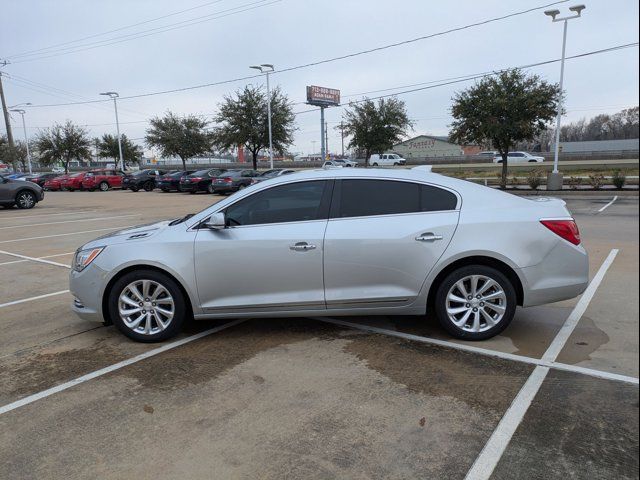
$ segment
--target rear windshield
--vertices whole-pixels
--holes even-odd
[[[208,168],[207,170],[203,170],[197,171],[191,174],[192,176],[197,177],[202,177],[207,175],[209,171]]]

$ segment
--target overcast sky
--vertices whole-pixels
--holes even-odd
[[[125,96],[192,86],[251,75],[250,64],[273,63],[277,70],[406,40],[540,6],[553,0],[481,0],[431,2],[423,0],[261,0],[181,0],[2,0],[0,22],[0,59],[7,58],[13,63],[4,68],[4,88],[9,106],[27,101],[37,105],[101,98],[97,93],[112,89]],[[516,17],[385,50],[272,76],[272,85],[279,85],[296,105],[295,112],[305,111],[305,86],[312,84],[341,89],[343,102],[361,98],[365,92],[386,90],[369,96],[393,92],[393,88],[441,80],[560,58],[563,25],[554,23],[539,10]],[[612,113],[638,104],[638,47],[567,61],[565,79],[569,121],[602,113]],[[638,0],[587,0],[583,17],[569,22],[567,56],[638,41]],[[149,118],[169,110],[183,114],[212,114],[222,97],[248,82],[261,83],[262,78],[180,92],[120,101],[121,132],[141,141]],[[414,134],[446,135],[452,94],[474,83],[466,82],[400,95],[416,124]],[[30,136],[39,128],[70,119],[79,124],[88,124],[93,135],[115,131],[112,105],[102,104],[29,108],[27,118]],[[319,150],[319,111],[299,114],[295,123],[298,129],[292,151],[309,153],[312,149]],[[559,81],[560,64],[556,63],[530,69],[550,81]],[[95,48],[90,43],[143,32],[146,36]],[[342,107],[326,111],[330,127],[340,122]],[[331,152],[339,152],[340,137],[331,127],[329,145]],[[66,44],[30,56],[18,55],[59,44]],[[22,138],[18,115],[13,115],[15,135]],[[51,57],[69,46],[81,51]],[[565,12],[575,1],[555,6]],[[173,24],[170,31],[148,31]],[[158,21],[147,22],[163,15],[171,15]],[[190,8],[194,9],[175,15],[170,14]],[[95,35],[118,29],[106,35]]]

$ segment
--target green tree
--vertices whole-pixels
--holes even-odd
[[[73,160],[83,161],[91,159],[91,153],[90,149],[91,141],[87,131],[83,128],[74,124],[68,120],[64,125],[56,124],[52,127],[44,130],[38,133],[35,139],[34,145],[39,155],[39,162],[45,165],[53,165],[57,163],[62,163],[65,169],[65,173],[68,173],[69,162]]]
[[[184,171],[186,169],[186,160],[209,151],[212,145],[211,140],[211,135],[206,129],[208,122],[194,115],[180,117],[169,111],[163,118],[156,117],[152,119],[145,138],[148,145],[158,148],[163,156],[177,156],[181,159]]]
[[[95,141],[98,156],[102,158],[112,158],[119,162],[119,149],[117,136],[109,134],[105,134],[100,138],[96,138]],[[136,163],[138,163],[142,154],[142,148],[134,143],[125,136],[127,135],[121,134],[121,141],[123,157],[125,165]]]
[[[405,103],[396,98],[380,99],[377,104],[372,99],[365,99],[361,102],[352,104],[345,114],[343,129],[345,135],[351,137],[348,146],[365,153],[365,166],[369,166],[369,158],[372,153],[383,153],[408,134],[413,125],[407,114]]]
[[[228,149],[237,147],[241,145],[251,152],[254,171],[257,167],[257,158],[260,150],[269,146],[267,106],[267,96],[261,87],[256,87],[248,85],[242,90],[237,91],[234,96],[226,96],[223,101],[218,107],[218,112],[214,119],[219,125],[214,130],[214,142],[220,149]],[[294,124],[295,116],[288,98],[278,87],[271,92],[272,138],[274,150],[284,152],[289,145],[293,143]]]
[[[507,161],[508,153],[517,142],[530,141],[540,134],[555,117],[561,96],[561,92],[558,85],[548,83],[536,75],[528,76],[516,68],[483,79],[475,85],[454,95],[451,111],[453,118],[450,135],[451,140],[463,144],[482,144],[489,141],[502,157],[501,187],[506,189],[508,168]]]

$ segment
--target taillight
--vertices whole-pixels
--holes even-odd
[[[579,230],[575,220],[572,219],[568,220],[541,220],[540,222],[546,227],[557,235],[575,245],[579,245],[581,241]]]
[[[192,177],[191,180],[194,181],[199,182],[203,180],[201,177]]]
[[[232,178],[228,177],[224,177],[223,180],[226,183],[231,183],[233,182]]]

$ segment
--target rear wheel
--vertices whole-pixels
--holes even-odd
[[[378,165],[377,161],[376,163],[375,161],[372,165],[372,166],[377,167]]]
[[[212,184],[209,184],[207,187],[207,191],[209,194],[213,194],[214,192],[214,188]]]
[[[108,191],[110,187],[108,183],[109,182],[104,181],[100,183],[99,186],[100,191]]]
[[[481,340],[491,338],[504,330],[512,320],[515,314],[517,298],[514,287],[504,274],[493,268],[482,265],[470,265],[458,269],[450,273],[443,281],[438,288],[435,301],[435,309],[438,320],[445,330],[456,338],[472,340]]]
[[[153,181],[148,181],[143,184],[143,189],[148,192],[153,191],[155,187],[155,185]]]
[[[37,202],[36,197],[34,193],[28,190],[24,190],[19,192],[16,196],[15,201],[16,206],[20,209],[30,209],[34,207]]]
[[[139,187],[137,186],[131,186],[130,189],[134,192],[135,192],[139,191]]]
[[[176,335],[180,330],[185,320],[188,310],[184,295],[175,281],[165,274],[152,270],[137,270],[124,275],[115,282],[108,295],[108,313],[113,324],[124,334],[133,340],[150,343],[166,340]]]

